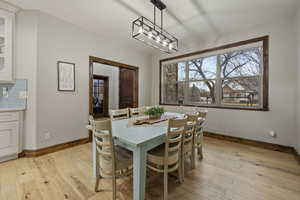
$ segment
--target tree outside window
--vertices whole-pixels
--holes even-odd
[[[203,56],[199,55],[199,57],[193,56],[194,58],[170,64],[162,65],[162,73],[164,90],[162,92],[162,104],[178,104],[178,101],[183,101],[184,105],[203,106],[238,108],[256,108],[258,109],[263,107],[263,78],[264,72],[263,68],[264,58],[262,45],[257,45],[257,46],[245,48],[240,48],[237,50],[228,49],[228,51],[223,51],[219,54],[207,56]],[[166,68],[172,68],[172,70],[165,70]],[[168,73],[170,71],[173,73]]]

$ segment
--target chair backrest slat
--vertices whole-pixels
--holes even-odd
[[[129,109],[127,108],[123,109],[113,110],[110,110],[110,116],[111,120],[124,119],[130,118],[129,117]]]
[[[144,114],[146,110],[146,108],[144,107],[139,107],[137,108],[129,108],[130,116],[131,117],[144,115]]]

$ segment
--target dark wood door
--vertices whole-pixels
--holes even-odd
[[[125,108],[130,108],[137,107],[138,101],[138,71],[125,68],[120,68],[119,79],[119,107],[120,109]]]

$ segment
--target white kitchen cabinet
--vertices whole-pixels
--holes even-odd
[[[0,162],[12,159],[18,158],[18,153],[22,152],[22,132],[23,116],[22,118],[23,112],[21,111],[15,111],[11,112],[0,112]]]
[[[13,47],[14,33],[15,15],[13,12],[7,11],[4,8],[3,10],[0,4],[0,82],[8,83],[13,82],[15,77],[14,73],[13,56]]]
[[[18,122],[9,122],[5,123],[1,123],[0,128],[0,157],[3,157],[14,154],[14,153],[18,152],[18,140],[19,142],[18,135]]]

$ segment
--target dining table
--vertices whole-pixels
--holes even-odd
[[[140,116],[142,117],[137,117],[112,121],[112,135],[116,144],[133,152],[133,200],[145,200],[146,171],[147,151],[148,151],[164,143],[166,134],[168,129],[168,120],[157,123],[150,125],[134,125],[134,121],[141,118],[145,118],[145,116]],[[96,144],[93,136],[92,151],[93,159],[93,175],[96,176]],[[166,112],[162,117],[169,118],[178,118],[182,117],[182,114],[176,113]]]

